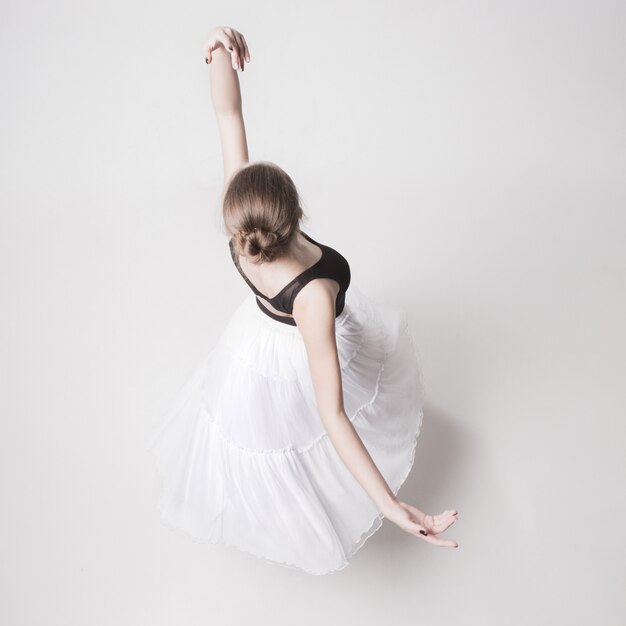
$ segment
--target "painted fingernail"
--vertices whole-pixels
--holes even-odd
[[[427,536],[428,533],[426,532],[427,531],[421,530],[419,531],[422,535]]]
[[[208,58],[209,57],[205,57],[205,61],[207,65],[209,63]]]

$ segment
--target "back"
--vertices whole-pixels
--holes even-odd
[[[335,315],[338,316],[343,310],[345,303],[345,295],[350,283],[351,277],[350,267],[347,259],[334,249],[316,241],[304,232],[300,231],[307,240],[320,248],[322,252],[320,259],[315,263],[286,284],[273,298],[269,298],[259,291],[245,274],[240,266],[233,239],[228,240],[233,262],[241,275],[257,297],[257,303],[263,312],[276,320],[295,326],[297,322],[291,317],[277,315],[261,304],[259,298],[264,299],[276,309],[289,315],[293,315],[293,303],[300,290],[310,281],[316,278],[328,278],[336,281],[340,287],[336,298]]]

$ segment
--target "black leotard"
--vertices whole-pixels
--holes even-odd
[[[229,239],[229,245],[233,262],[241,275],[257,297],[256,302],[260,309],[270,317],[279,321],[293,326],[297,325],[294,318],[276,314],[261,304],[259,298],[266,300],[277,310],[292,315],[295,297],[304,286],[311,280],[317,278],[330,278],[336,280],[340,287],[336,299],[335,314],[336,318],[342,311],[345,305],[345,294],[351,281],[351,275],[349,263],[341,254],[334,249],[318,242],[302,231],[299,232],[308,240],[322,249],[322,256],[317,262],[305,270],[288,283],[272,298],[266,297],[254,286],[241,269],[235,249],[233,238]]]

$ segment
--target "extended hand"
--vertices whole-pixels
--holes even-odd
[[[458,547],[457,541],[441,539],[435,536],[444,531],[457,520],[457,510],[447,510],[438,515],[429,515],[422,512],[415,507],[400,501],[396,501],[383,511],[385,517],[407,532],[411,533],[424,540],[435,545],[445,547]]]
[[[212,53],[220,47],[223,47],[227,53],[231,54],[233,69],[237,69],[244,70],[244,60],[250,63],[250,56],[247,44],[243,35],[238,31],[229,27],[217,27],[212,31],[203,47],[206,63],[211,63],[212,59]]]

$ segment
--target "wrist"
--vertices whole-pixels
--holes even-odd
[[[389,512],[398,506],[398,500],[393,493],[387,493],[377,504],[377,505],[381,513],[385,516],[387,516]]]

